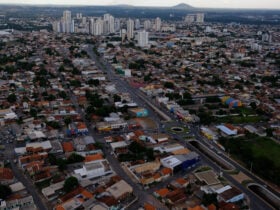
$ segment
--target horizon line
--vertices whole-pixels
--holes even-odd
[[[182,8],[181,10],[201,9],[230,9],[234,10],[238,9],[245,10],[280,10],[280,8],[260,8],[234,7],[195,7],[191,5],[183,3],[181,3],[171,6],[165,6],[145,5],[141,5],[121,4],[111,4],[103,5],[83,4],[55,4],[57,3],[48,4],[32,3],[34,4],[28,3],[0,3],[0,5],[23,6],[21,5],[28,6],[46,6],[73,7],[78,7],[93,6],[108,7],[112,6],[112,7],[116,6],[123,7],[137,7],[141,8],[142,7],[161,8],[172,8],[177,6],[181,4],[184,4],[190,7],[189,9],[187,8]],[[178,10],[180,10],[180,8],[175,8]]]
[[[161,8],[172,8],[182,4],[186,5],[190,7],[189,9],[182,8],[181,10],[200,9],[225,9],[239,10],[237,9],[246,10],[280,10],[280,8],[250,8],[246,7],[242,8],[238,7],[196,7],[189,4],[181,3],[171,6],[167,6],[143,5],[122,4],[109,4],[105,5],[99,4],[101,5],[85,4],[58,4],[54,3],[48,4],[32,3],[34,4],[28,3],[0,3],[0,5],[20,6],[24,5],[27,6],[39,6],[43,7],[50,6],[71,7],[83,7],[88,6],[107,7],[111,7],[109,6],[116,7],[118,6],[123,7],[121,6],[126,7],[124,6],[131,7],[137,7],[141,8],[142,7]],[[180,10],[180,8],[175,8],[178,10]]]

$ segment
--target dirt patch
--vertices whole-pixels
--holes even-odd
[[[157,125],[155,121],[150,118],[146,117],[147,118],[135,118],[130,120],[130,122],[134,122],[140,124],[143,129],[157,129]]]
[[[231,175],[234,179],[240,183],[242,183],[244,181],[250,180],[250,178],[242,172],[239,172],[239,173],[235,175]]]

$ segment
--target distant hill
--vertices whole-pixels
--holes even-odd
[[[135,7],[133,5],[125,4],[119,4],[115,5],[110,5],[108,6],[119,7],[130,8]]]
[[[176,5],[171,8],[175,9],[186,10],[190,9],[194,9],[195,8],[189,5],[184,3],[179,3],[181,4]]]

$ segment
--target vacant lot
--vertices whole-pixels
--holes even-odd
[[[280,171],[280,145],[269,138],[250,135],[245,137],[237,138],[227,138],[229,139],[224,138],[220,139],[221,144],[223,145],[232,156],[242,162],[248,169],[253,169],[251,170],[266,179],[273,182],[278,185],[280,185],[280,175],[279,177]]]

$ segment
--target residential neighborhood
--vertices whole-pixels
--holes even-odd
[[[203,21],[206,14],[200,12],[188,14],[180,21],[166,21],[158,17],[153,19],[115,18],[109,14],[98,17],[87,17],[78,12],[72,19],[71,11],[65,10],[61,19],[48,20],[53,30],[44,29],[28,31],[10,30],[0,34],[0,198],[0,209],[54,209],[58,210],[91,209],[143,209],[147,210],[158,209],[216,210],[241,209],[278,209],[280,205],[280,162],[279,158],[280,144],[280,78],[279,69],[280,33],[278,25],[263,26],[232,23],[226,24]]]

